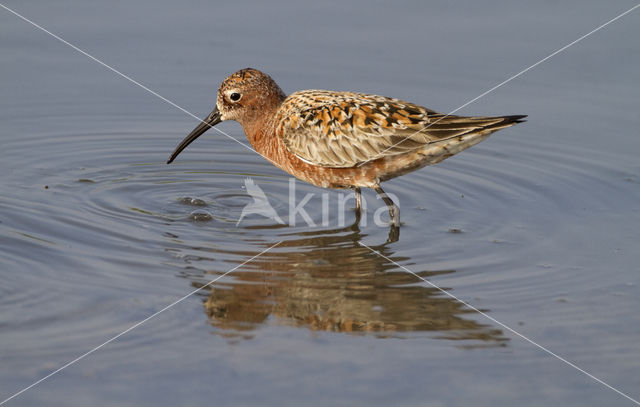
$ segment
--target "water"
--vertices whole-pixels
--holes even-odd
[[[338,226],[338,190],[327,194],[333,217],[322,227],[322,190],[300,182],[295,185],[298,203],[308,192],[314,194],[305,208],[317,226],[286,226],[253,214],[235,225],[250,198],[243,187],[247,176],[263,189],[279,215],[288,221],[289,178],[260,157],[212,130],[169,166],[164,163],[177,143],[198,123],[194,119],[8,13],[0,9],[2,159],[0,163],[0,400],[5,398],[215,278],[221,279],[6,404],[11,405],[268,405],[628,405],[632,403],[405,271],[401,265],[637,399],[639,386],[640,292],[640,177],[638,125],[638,12],[632,13],[464,109],[461,114],[529,114],[528,122],[503,131],[454,158],[384,184],[399,199],[403,221],[398,242],[387,243],[388,228],[376,226],[370,217],[379,204],[371,190],[364,193],[370,207],[367,224]],[[205,1],[120,3],[11,1],[4,3],[202,118],[212,109],[218,83],[231,72],[248,65],[269,72],[286,92],[307,88],[345,89],[399,97],[447,112],[634,5],[630,2],[538,4],[493,1],[485,4],[414,3],[392,8],[387,4],[323,2],[307,6],[281,3],[213,4]],[[245,142],[240,125],[224,122],[219,129]],[[278,246],[228,275],[224,273],[280,241]]]

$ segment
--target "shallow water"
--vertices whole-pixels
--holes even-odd
[[[424,278],[636,399],[640,396],[640,252],[639,71],[638,12],[634,12],[462,110],[461,114],[529,114],[528,122],[492,135],[488,140],[440,164],[388,182],[384,188],[398,197],[402,215],[399,241],[387,243],[389,228],[376,225],[372,216],[381,203],[367,190],[367,221],[354,226],[352,210],[338,211],[340,193],[296,182],[296,202],[313,193],[305,208],[316,225],[308,226],[299,216],[294,227],[253,214],[237,221],[250,198],[244,186],[247,177],[260,186],[279,215],[289,224],[290,177],[241,145],[211,130],[170,165],[164,164],[175,145],[196,125],[197,121],[0,8],[2,159],[0,163],[0,401],[212,280],[219,280],[11,401],[7,405],[341,405],[628,405],[632,403],[418,278]],[[211,110],[219,81],[237,69],[250,65],[270,73],[288,93],[301,88],[343,89],[397,96],[446,113],[635,4],[629,2],[555,5],[503,2],[450,6],[445,1],[390,9],[388,5],[363,3],[213,5],[204,1],[178,5],[171,2],[101,3],[70,1],[56,3],[8,1],[9,6],[202,118]],[[245,143],[240,125],[224,122],[219,129]],[[323,192],[330,208],[331,219],[323,219]],[[241,264],[278,242],[277,246],[245,265]]]

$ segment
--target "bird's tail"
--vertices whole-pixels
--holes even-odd
[[[497,130],[515,125],[515,124],[525,122],[524,118],[528,115],[508,115],[510,116],[490,117],[474,117],[470,119],[477,119],[480,121],[483,119],[488,119],[492,121],[496,119],[502,119],[501,121],[495,122],[488,125],[483,128],[489,130],[487,129]]]
[[[452,131],[454,128],[458,133],[454,135],[442,137],[431,142],[418,150],[422,158],[419,160],[428,165],[436,164],[482,141],[495,131],[523,122],[526,115],[509,115],[511,116],[487,117],[468,117],[448,116],[441,122],[435,123],[433,131],[443,130],[442,135],[447,130]]]

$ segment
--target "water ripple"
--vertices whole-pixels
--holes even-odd
[[[381,203],[367,191],[369,223],[349,226],[354,214],[348,207],[343,215],[347,224],[338,226],[337,202],[341,191],[327,191],[297,181],[296,203],[307,194],[314,194],[305,208],[316,225],[323,225],[322,194],[326,192],[331,209],[327,226],[309,226],[298,217],[296,226],[280,225],[272,219],[250,214],[237,224],[245,205],[251,201],[243,185],[248,176],[263,189],[277,213],[288,223],[290,178],[261,159],[222,139],[206,144],[205,150],[191,152],[172,165],[163,164],[176,136],[170,133],[104,133],[24,137],[7,145],[7,152],[22,153],[36,143],[49,155],[26,157],[28,171],[9,176],[9,193],[2,201],[2,237],[13,252],[3,260],[7,263],[18,262],[34,271],[29,277],[5,280],[0,305],[36,307],[36,298],[47,300],[47,289],[35,284],[28,290],[17,290],[49,274],[44,262],[29,255],[32,246],[39,256],[48,255],[56,265],[68,265],[69,270],[49,287],[63,287],[68,280],[83,281],[110,291],[126,285],[133,292],[141,290],[160,268],[169,267],[197,286],[282,239],[281,248],[219,282],[202,301],[204,309],[214,328],[245,333],[257,324],[268,323],[270,316],[282,323],[316,329],[356,332],[430,331],[449,339],[464,338],[503,344],[504,334],[466,318],[467,312],[408,275],[357,244],[359,240],[378,247],[391,258],[424,275],[462,288],[480,284],[517,295],[523,286],[548,292],[551,299],[563,297],[545,282],[545,273],[555,273],[554,264],[534,264],[535,273],[516,271],[530,266],[526,259],[532,248],[552,245],[564,217],[579,216],[582,207],[597,210],[608,207],[607,194],[619,196],[632,189],[628,202],[616,202],[624,208],[640,194],[636,184],[627,181],[637,174],[625,174],[592,158],[596,152],[555,149],[552,153],[524,140],[510,139],[497,154],[492,147],[479,147],[441,164],[390,182],[385,189],[399,197],[403,223],[399,244],[385,245],[387,228],[374,225],[370,217]],[[450,310],[446,321],[439,321],[429,309]],[[541,212],[549,214],[532,225],[527,218]],[[22,199],[24,188],[30,189],[29,200]],[[578,269],[563,276],[571,279]]]

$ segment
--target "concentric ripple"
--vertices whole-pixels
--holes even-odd
[[[177,139],[174,133],[95,133],[36,136],[24,138],[7,146],[9,153],[24,156],[34,142],[49,152],[48,157],[26,155],[25,172],[9,174],[9,194],[1,199],[3,238],[14,252],[3,261],[19,263],[35,271],[28,277],[5,281],[0,305],[34,307],[33,298],[47,299],[46,289],[20,291],[17,286],[33,283],[50,273],[42,259],[26,254],[25,249],[69,268],[53,288],[74,279],[111,290],[125,286],[134,292],[167,267],[196,285],[206,282],[277,242],[283,242],[273,252],[219,282],[203,300],[205,312],[215,328],[242,333],[275,317],[277,321],[307,328],[350,332],[373,331],[384,334],[407,331],[432,331],[436,337],[473,340],[480,343],[504,344],[505,337],[500,331],[467,318],[468,311],[417,283],[417,279],[399,270],[393,262],[405,264],[424,276],[435,278],[461,289],[478,284],[479,275],[483,284],[516,293],[523,283],[543,291],[550,289],[542,276],[555,271],[552,262],[532,264],[528,258],[533,249],[560,244],[564,219],[579,215],[581,210],[597,211],[608,206],[606,195],[621,196],[624,188],[639,196],[637,184],[627,181],[638,174],[622,174],[590,158],[595,152],[545,151],[521,139],[506,139],[492,145],[488,143],[438,165],[389,182],[385,188],[400,204],[403,224],[399,242],[387,244],[388,226],[374,223],[376,210],[387,216],[382,203],[370,192],[365,193],[368,209],[360,225],[353,225],[352,199],[341,205],[351,191],[328,191],[294,180],[242,147],[226,139],[210,140],[185,151],[173,165],[163,163]],[[242,214],[254,198],[247,186],[257,185],[281,220],[254,213]],[[290,212],[290,202],[297,206],[308,196],[308,200],[296,214],[294,224]],[[357,243],[373,246],[393,261],[386,261]],[[625,208],[634,203],[632,194],[627,202],[616,203]],[[537,269],[534,277],[523,270]],[[450,309],[442,321],[442,309]]]

